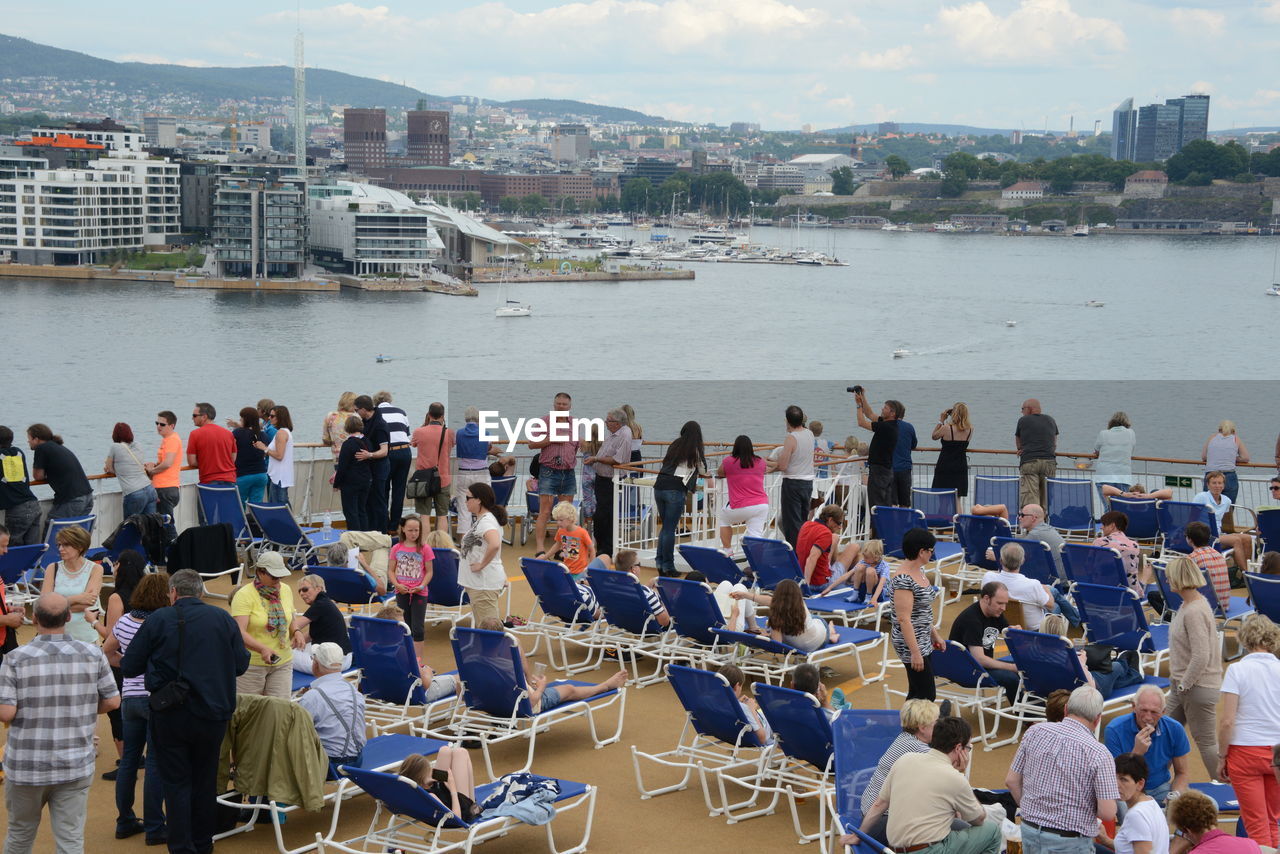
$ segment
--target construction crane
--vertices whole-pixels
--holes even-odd
[[[233,104],[230,117],[222,116],[199,116],[191,115],[174,117],[179,120],[192,120],[197,121],[220,122],[230,126],[230,142],[229,149],[232,153],[238,150],[239,128],[243,126],[260,126],[267,123],[260,121],[239,121],[237,109]]]

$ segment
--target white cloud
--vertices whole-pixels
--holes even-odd
[[[153,54],[146,54],[133,53],[117,56],[117,62],[135,62],[151,64],[160,64],[177,65],[191,67],[210,67],[211,63],[198,59],[175,59]]]
[[[1263,17],[1268,20],[1280,23],[1280,0],[1270,0],[1270,2],[1264,5],[1262,12]]]
[[[1226,17],[1223,13],[1200,8],[1187,8],[1182,7],[1173,9],[1169,13],[1169,19],[1172,25],[1177,29],[1188,35],[1195,36],[1217,36],[1223,33],[1226,23]]]
[[[1213,84],[1203,80],[1194,82],[1189,88],[1189,93],[1194,94],[1206,94],[1211,95],[1216,94],[1217,90]]]
[[[1126,36],[1119,22],[1103,18],[1084,17],[1072,9],[1070,0],[1021,0],[1017,8],[1003,17],[981,0],[960,6],[945,7],[937,13],[937,28],[952,40],[960,54],[990,65],[1038,63],[1069,53],[1088,52],[1102,54],[1119,52],[1126,47]]]
[[[904,45],[887,49],[876,53],[860,52],[854,60],[853,64],[857,69],[880,71],[895,71],[902,70],[917,64],[912,46]]]

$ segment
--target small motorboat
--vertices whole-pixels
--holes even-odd
[[[379,353],[375,358],[375,362],[379,364],[392,362],[392,357],[387,357]]]
[[[1265,292],[1266,295],[1276,296],[1280,296],[1280,283],[1273,284],[1269,289],[1268,288]]]
[[[892,355],[894,359],[904,358],[912,354],[908,349],[902,348],[898,348],[893,351]]]
[[[1088,307],[1092,307],[1099,308],[1104,307],[1105,303],[1102,301],[1094,299],[1086,301],[1085,306]]]
[[[526,317],[531,316],[531,305],[522,303],[515,300],[508,300],[503,304],[495,309],[495,317]]]
[[[1006,320],[1005,323],[1006,327],[1016,327],[1017,324],[1017,320]]]

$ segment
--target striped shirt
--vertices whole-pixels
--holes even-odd
[[[94,731],[97,722],[99,701],[119,694],[107,660],[98,647],[63,634],[37,636],[31,642],[7,654],[0,665],[0,704],[18,708],[8,736],[3,763],[6,780],[13,785],[35,786],[56,785],[84,779],[92,775],[95,767]]]
[[[1205,546],[1193,550],[1189,556],[1205,574],[1212,586],[1220,608],[1225,611],[1230,603],[1230,581],[1228,569],[1224,555],[1211,547]]]
[[[1069,718],[1057,723],[1040,723],[1033,726],[1024,735],[1010,770],[1023,776],[1023,793],[1020,806],[1022,817],[1039,826],[1079,833],[1090,838],[1096,836],[1101,826],[1097,816],[1098,800],[1114,800],[1119,798],[1113,756],[1095,738],[1092,731],[1076,720]]]
[[[409,444],[411,436],[410,425],[405,411],[388,403],[382,403],[377,405],[377,411],[381,415],[389,433],[389,445]]]
[[[889,583],[890,601],[897,590],[906,590],[914,596],[910,618],[911,628],[922,656],[928,656],[932,653],[931,632],[933,619],[932,604],[937,592],[935,588],[920,585],[908,574],[904,572],[894,576]],[[900,660],[908,665],[912,656],[903,634],[903,628],[898,621],[896,609],[893,609],[891,640]]]
[[[881,757],[870,781],[862,796],[861,805],[862,813],[866,815],[879,797],[885,780],[894,763],[901,757],[910,753],[927,753],[930,749],[929,745],[921,740],[913,733],[903,732],[892,742]]]
[[[112,632],[119,644],[119,650],[122,656],[142,625],[142,620],[135,620],[131,613],[126,613],[119,618],[113,627]],[[137,697],[146,697],[150,695],[145,686],[145,674],[136,677],[124,678],[121,694],[122,698]]]

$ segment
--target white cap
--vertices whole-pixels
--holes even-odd
[[[314,646],[312,650],[312,659],[328,670],[341,670],[345,656],[340,646],[332,642],[325,642]]]

